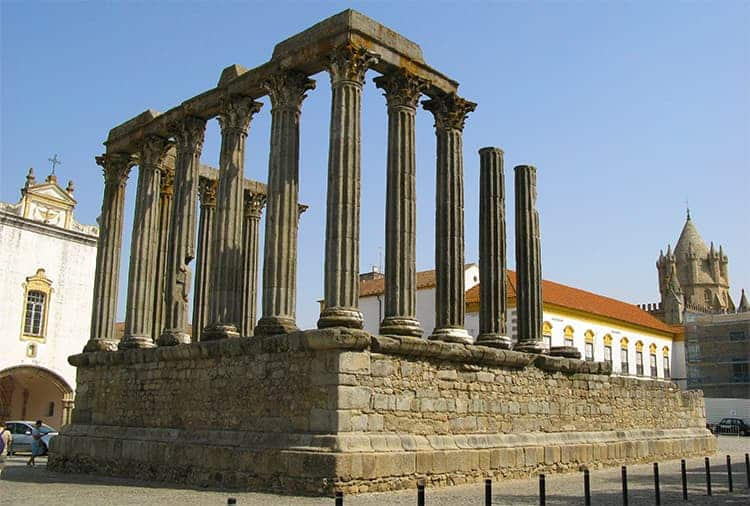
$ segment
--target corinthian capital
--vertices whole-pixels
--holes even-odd
[[[146,168],[150,170],[161,170],[170,148],[173,144],[171,140],[155,135],[147,135],[143,141],[140,151],[140,163],[141,169]]]
[[[124,185],[129,175],[130,169],[139,162],[137,155],[126,153],[107,153],[95,158],[97,164],[102,167],[106,184],[113,184]]]
[[[295,71],[282,71],[263,82],[262,87],[266,90],[270,97],[273,109],[291,109],[298,113],[300,112],[302,102],[306,97],[306,92],[315,88],[316,84],[314,80],[308,78],[305,74]]]
[[[218,180],[214,180],[206,178],[200,178],[199,181],[199,193],[198,193],[200,201],[202,207],[216,207],[216,200],[218,185]]]
[[[389,108],[400,107],[406,107],[415,110],[417,105],[418,100],[423,90],[429,86],[429,81],[418,77],[403,69],[400,69],[389,74],[377,77],[374,81],[377,87],[385,91],[385,95]]]
[[[362,47],[358,47],[349,42],[333,50],[329,57],[328,68],[331,78],[332,86],[344,82],[351,82],[361,86],[364,84],[364,77],[367,70],[379,61],[379,55],[373,53]]]
[[[249,218],[260,219],[263,207],[266,205],[267,197],[265,194],[246,191],[244,195],[244,216]]]
[[[252,116],[260,110],[263,104],[255,101],[251,97],[236,95],[233,95],[222,98],[221,103],[221,112],[217,118],[223,134],[231,131],[246,135]]]
[[[178,151],[183,151],[201,153],[205,134],[206,120],[195,116],[186,116],[180,120],[170,124],[168,128],[174,135]]]
[[[161,179],[160,194],[164,196],[172,196],[174,193],[174,188],[175,168],[167,166],[163,168]]]
[[[468,114],[476,109],[477,104],[469,101],[460,97],[454,93],[450,93],[437,98],[423,101],[422,104],[424,108],[432,113],[435,119],[435,127],[438,129],[448,129],[463,130],[466,117]]]

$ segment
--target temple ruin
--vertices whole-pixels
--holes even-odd
[[[438,485],[603,465],[702,454],[715,450],[715,441],[706,430],[701,393],[679,391],[673,383],[612,376],[608,364],[548,354],[541,335],[541,265],[535,167],[516,166],[516,252],[520,340],[513,351],[505,330],[505,219],[502,150],[481,149],[481,334],[475,344],[464,327],[463,127],[476,104],[457,95],[458,83],[426,64],[418,45],[359,13],[348,9],[278,44],[268,62],[251,70],[235,65],[225,68],[216,86],[163,113],[147,111],[109,131],[105,154],[97,158],[105,177],[91,333],[83,353],[69,359],[78,369],[78,392],[71,422],[54,441],[49,466],[56,470],[89,472],[191,484],[322,494],[338,489],[354,493],[416,486],[417,479]],[[300,115],[305,96],[316,87],[310,75],[327,70],[332,90],[324,264],[324,301],[316,329],[298,330],[295,315],[298,223],[303,208],[298,201]],[[360,103],[367,70],[377,71],[376,86],[384,91],[388,114],[387,179],[384,318],[378,335],[364,333],[358,303],[360,216]],[[436,137],[436,329],[422,329],[416,318],[416,206],[415,115],[422,96],[422,107],[434,116]],[[113,341],[126,181],[134,165],[139,166],[124,338]],[[265,95],[270,96],[272,122],[267,183],[244,180],[244,147],[250,123]],[[218,118],[222,137],[218,172],[200,165],[206,120]],[[259,219],[266,206],[262,286],[257,288]],[[187,332],[191,269],[196,269],[192,335]],[[261,315],[255,315],[257,293],[261,295]]]

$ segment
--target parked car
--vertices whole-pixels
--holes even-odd
[[[737,434],[743,436],[750,435],[750,428],[741,418],[726,417],[728,418],[722,418],[714,427],[713,432],[717,434]]]
[[[6,421],[5,425],[12,435],[12,440],[8,454],[11,455],[18,452],[31,452],[32,434],[32,430],[35,424],[35,421]],[[41,439],[42,449],[42,454],[47,454],[50,439],[58,434],[57,430],[43,423],[39,431],[43,434]]]

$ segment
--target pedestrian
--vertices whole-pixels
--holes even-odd
[[[0,422],[0,459],[2,458],[4,453],[8,456],[10,456],[11,452],[12,435],[9,429],[5,426],[3,422]]]
[[[27,466],[35,466],[35,457],[42,454],[43,442],[41,441],[42,435],[41,429],[42,423],[41,419],[36,421],[32,429],[31,457],[27,463]]]

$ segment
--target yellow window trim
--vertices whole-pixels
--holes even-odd
[[[593,343],[594,341],[594,335],[593,331],[589,329],[589,330],[586,331],[584,336],[585,338],[585,342],[588,343]]]
[[[620,343],[621,349],[627,349],[628,347],[629,341],[627,337],[623,337],[622,339],[621,337]]]
[[[21,320],[20,339],[22,340],[38,342],[42,343],[46,342],[47,325],[50,303],[50,299],[53,292],[52,286],[52,281],[47,278],[44,268],[39,268],[34,276],[27,277],[26,281],[23,285],[24,289],[23,300],[23,312]],[[40,335],[25,334],[25,325],[27,310],[27,304],[28,294],[33,291],[41,292],[45,295],[44,304],[43,316]]]
[[[639,340],[639,341],[636,342],[635,347],[637,352],[642,352],[643,348],[643,342]]]

